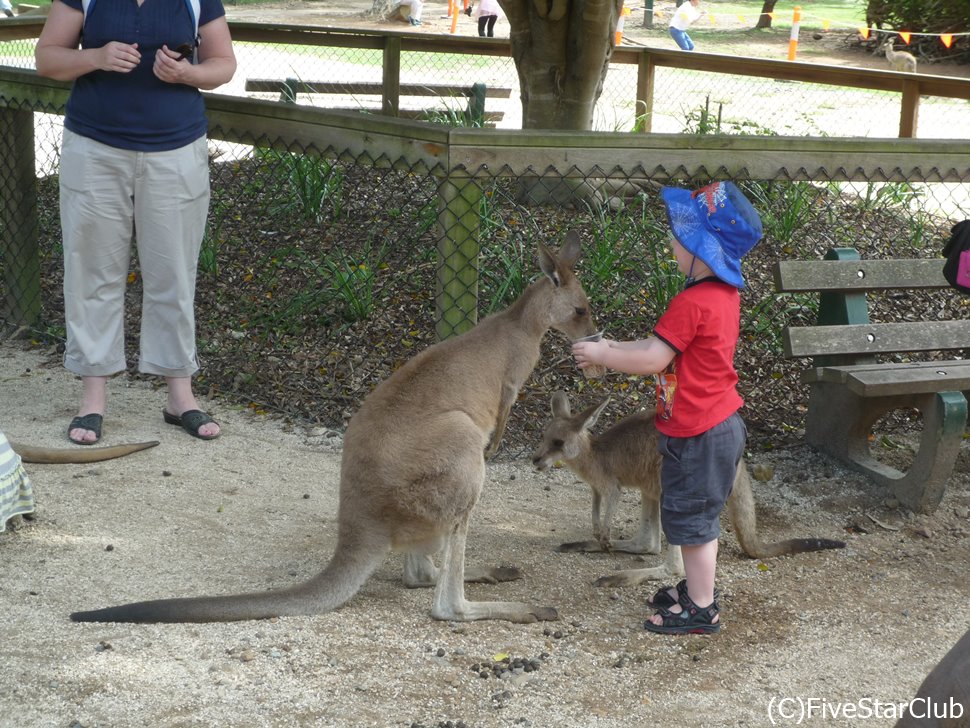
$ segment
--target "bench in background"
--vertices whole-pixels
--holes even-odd
[[[381,109],[373,108],[362,105],[355,107],[360,110],[371,111],[404,118],[421,118],[444,112],[444,108],[432,109],[400,109],[400,97],[467,98],[467,104],[463,112],[466,119],[479,126],[499,121],[505,116],[503,111],[485,111],[486,98],[510,98],[512,89],[477,83],[469,86],[430,84],[400,84],[394,92],[389,91],[382,83],[356,82],[345,83],[310,81],[249,78],[244,88],[248,92],[278,93],[282,102],[295,102],[297,94],[322,94],[337,95],[354,99],[361,96],[378,96],[381,100]]]
[[[938,507],[961,447],[967,420],[967,397],[970,393],[970,361],[958,358],[935,361],[879,361],[880,355],[970,350],[970,320],[932,320],[897,323],[870,323],[867,292],[895,289],[937,289],[950,287],[942,275],[943,259],[861,260],[857,250],[837,247],[819,261],[783,261],[775,264],[775,287],[779,293],[819,292],[818,326],[788,326],[783,333],[785,355],[791,357],[813,357],[812,365],[801,377],[811,387],[805,435],[810,444],[892,489],[899,501],[916,512],[930,513]],[[905,473],[875,459],[869,445],[873,425],[889,411],[913,407],[922,414],[923,428],[913,463]]]

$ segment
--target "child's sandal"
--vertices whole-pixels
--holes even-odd
[[[713,621],[719,616],[719,607],[716,599],[707,607],[700,608],[690,599],[685,590],[681,595],[680,604],[683,610],[678,613],[673,613],[667,608],[659,608],[656,614],[661,617],[661,624],[657,625],[649,620],[645,622],[644,626],[647,631],[663,634],[711,634],[719,632],[721,626],[719,621]]]
[[[685,578],[674,586],[663,586],[646,602],[651,606],[658,608],[668,609],[681,600],[676,600],[670,596],[669,591],[675,589],[679,597],[687,594],[687,584]],[[715,588],[714,593],[714,598],[716,602],[720,595],[720,590]]]

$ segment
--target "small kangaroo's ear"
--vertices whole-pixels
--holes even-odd
[[[568,417],[571,412],[568,397],[564,391],[556,391],[551,397],[551,410],[554,417]]]
[[[592,405],[583,412],[581,416],[584,421],[583,427],[587,429],[592,429],[595,425],[600,415],[610,401],[609,396],[599,403]]]

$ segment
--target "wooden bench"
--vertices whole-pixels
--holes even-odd
[[[248,78],[245,84],[246,92],[278,93],[280,102],[296,103],[297,94],[324,94],[344,96],[355,100],[361,96],[380,97],[381,109],[361,105],[353,108],[364,111],[373,111],[387,115],[409,118],[422,118],[443,112],[443,109],[400,109],[400,97],[409,97],[467,98],[467,104],[463,112],[465,120],[479,126],[499,121],[505,116],[503,111],[485,111],[485,98],[510,98],[512,89],[477,83],[469,86],[430,84],[401,84],[392,92],[381,83],[359,82],[344,83],[312,81]]]
[[[938,507],[961,446],[967,420],[967,397],[970,393],[970,361],[957,358],[935,361],[908,361],[905,355],[917,352],[945,352],[970,349],[970,320],[932,320],[897,323],[870,323],[867,292],[897,289],[939,289],[949,287],[942,274],[943,259],[862,260],[853,248],[835,248],[819,261],[781,261],[774,268],[775,288],[780,293],[819,292],[818,322],[816,326],[788,326],[783,333],[784,354],[789,357],[813,357],[812,365],[801,377],[811,387],[806,424],[807,442],[893,490],[897,500],[917,512],[931,513]],[[923,418],[922,433],[913,462],[905,473],[874,458],[869,445],[873,425],[892,409],[917,409]]]

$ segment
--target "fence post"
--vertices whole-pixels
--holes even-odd
[[[479,235],[482,188],[476,180],[466,175],[452,174],[444,178],[439,190],[439,222],[442,233],[438,245],[438,263],[436,287],[436,333],[439,341],[461,333],[473,327],[477,321],[478,301],[480,240]]]
[[[21,110],[0,107],[0,185],[0,257],[4,262],[3,284],[6,291],[6,300],[0,299],[0,318],[18,327],[30,327],[39,323],[41,310],[41,277],[39,247],[39,226],[34,152],[35,148],[33,111],[29,109]]]
[[[652,129],[653,99],[655,84],[655,66],[648,51],[644,50],[639,54],[638,64],[637,87],[636,94],[634,131],[645,133],[650,133]]]
[[[389,36],[385,38],[385,42],[383,54],[383,79],[382,114],[395,117],[399,115],[400,97],[401,38]]]
[[[920,97],[920,85],[918,80],[904,80],[902,86],[901,109],[899,131],[899,138],[914,138],[917,132],[918,116]]]

